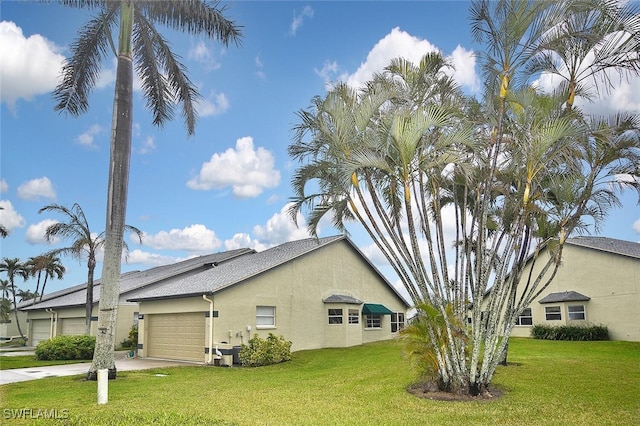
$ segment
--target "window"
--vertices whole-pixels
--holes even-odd
[[[545,314],[546,320],[560,320],[562,319],[561,314],[561,310],[560,306],[548,306],[546,307],[545,308]]]
[[[405,324],[405,314],[400,312],[396,313],[392,313],[391,316],[391,331],[394,332],[398,332],[398,331],[403,329]]]
[[[359,324],[359,310],[357,309],[349,309],[348,312],[348,323],[351,324]]]
[[[574,306],[569,306],[567,307],[568,313],[568,319],[571,320],[584,320],[586,319],[586,315],[585,306],[583,305],[576,305]]]
[[[366,328],[381,328],[381,322],[382,316],[380,315],[367,315],[365,316],[366,324]]]
[[[256,306],[256,328],[275,328],[275,306]]]
[[[532,311],[531,308],[526,308],[517,319],[516,321],[516,325],[523,326],[528,326],[533,325],[532,315]]]
[[[342,324],[343,322],[343,310],[341,309],[328,309],[328,318],[329,324]]]

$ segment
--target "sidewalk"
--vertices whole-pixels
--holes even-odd
[[[44,378],[77,375],[85,375],[91,366],[90,362],[83,363],[47,366],[4,370],[0,370],[0,385]],[[127,371],[180,366],[188,366],[199,365],[196,363],[144,358],[119,358],[116,355],[116,365],[117,371]],[[2,353],[3,357],[10,354]]]

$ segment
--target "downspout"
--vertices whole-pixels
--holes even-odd
[[[50,338],[52,338],[56,336],[54,334],[55,330],[55,324],[57,321],[57,312],[56,312],[50,308],[46,308],[46,312],[51,314],[50,325]]]
[[[206,364],[212,364],[213,358],[213,316],[214,304],[213,300],[208,298],[203,294],[202,296],[205,301],[209,302],[209,321],[210,319],[209,328],[208,349],[208,353],[206,359]]]

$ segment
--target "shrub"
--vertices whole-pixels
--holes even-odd
[[[96,338],[93,336],[82,335],[74,336],[68,336],[64,335],[55,337],[51,339],[40,342],[35,349],[35,354],[38,360],[87,360],[92,358],[95,346]]]
[[[536,325],[531,328],[531,337],[536,339],[553,340],[584,341],[588,341],[609,340],[608,332],[608,328],[603,325],[576,326],[572,325],[553,326],[545,325]]]
[[[133,324],[129,332],[128,337],[128,338],[122,341],[121,344],[122,348],[127,349],[136,349],[138,344],[138,326],[137,324]]]
[[[249,341],[247,346],[243,344],[239,353],[239,357],[240,361],[243,366],[254,366],[252,367],[274,364],[290,360],[291,358],[291,342],[284,339],[283,336],[276,336],[271,332],[266,339],[262,339],[256,333]]]

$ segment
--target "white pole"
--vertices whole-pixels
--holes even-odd
[[[107,404],[108,400],[108,369],[103,369],[98,370],[97,374],[98,390],[97,388],[98,400],[98,404]]]

